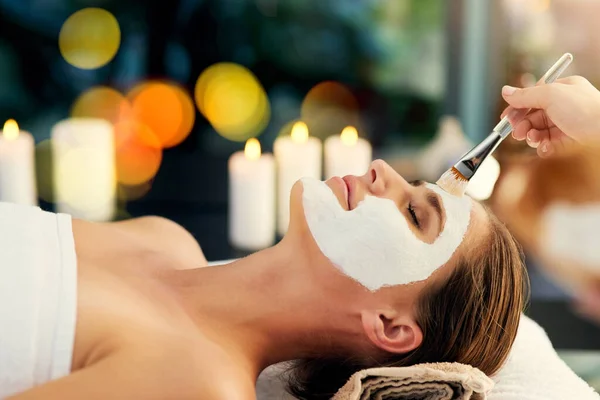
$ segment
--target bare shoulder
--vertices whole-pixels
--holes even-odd
[[[162,350],[166,355],[164,360],[153,373],[162,381],[161,390],[166,391],[165,398],[190,399],[196,399],[200,398],[210,400],[255,400],[255,383],[248,373],[241,368],[220,348],[211,345],[205,346],[205,342],[201,339],[195,340],[176,342],[171,341],[162,345]]]
[[[148,216],[123,221],[107,223],[94,223],[78,220],[73,220],[73,230],[78,258],[91,259],[95,262],[101,261],[111,265],[122,264],[128,260],[135,260],[137,264],[152,265],[171,268],[182,269],[204,267],[207,263],[201,248],[194,236],[183,227],[173,221],[160,217]]]
[[[197,392],[198,398],[214,399],[243,400],[253,400],[256,398],[255,393],[255,379],[240,365],[244,364],[238,360],[231,354],[221,347],[207,340],[201,336],[196,343],[192,352],[188,351],[188,365],[194,365],[189,378],[194,381],[194,387]]]
[[[114,223],[113,226],[131,235],[132,239],[138,241],[141,246],[152,252],[153,256],[162,255],[170,266],[177,269],[196,268],[206,266],[207,263],[200,246],[192,234],[183,227],[175,222],[165,218],[156,216],[147,216]]]
[[[167,399],[190,400],[202,399],[213,400],[256,400],[254,382],[236,366],[225,361],[209,348],[205,351],[196,341],[160,335],[140,338],[135,345],[127,344],[124,349],[83,369],[84,373],[89,370],[87,383],[93,385],[106,396],[100,398],[129,399],[133,398],[141,400]],[[97,366],[106,365],[111,360],[119,360],[103,370]]]
[[[197,387],[196,398],[200,398],[210,400],[220,400],[224,399],[231,400],[256,400],[255,387],[251,382],[245,382],[241,379],[223,374],[219,374],[218,376],[214,376],[212,382],[205,382],[201,387]]]

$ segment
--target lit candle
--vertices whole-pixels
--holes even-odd
[[[258,139],[252,138],[247,141],[243,152],[236,152],[230,157],[228,165],[229,173],[229,235],[230,243],[236,248],[248,250],[258,250],[268,247],[274,243],[275,239],[275,166],[273,156],[269,154],[261,154],[261,148]]]
[[[295,182],[304,177],[311,177],[317,179],[321,179],[322,171],[322,144],[320,140],[309,136],[308,128],[304,122],[296,122],[293,126],[290,137],[286,136],[277,138],[274,144],[274,150],[278,171],[277,179],[278,187],[278,214],[277,212],[278,219],[277,230],[280,235],[284,235],[287,231],[289,223],[289,217],[290,211],[289,206],[291,189]]]
[[[34,147],[34,141],[32,136],[28,132],[20,131],[17,123],[13,120],[7,120],[0,136],[0,201],[28,205],[37,205],[37,196],[35,180]]]
[[[69,214],[76,218],[94,221],[108,221],[114,218],[116,201],[116,181],[115,148],[112,124],[102,119],[83,118],[65,120],[55,125],[52,130],[52,149],[56,207],[58,212]]]
[[[372,158],[372,148],[368,141],[359,137],[356,128],[349,126],[344,128],[340,136],[331,136],[325,140],[325,175],[327,179],[336,176],[342,177],[346,175],[363,175],[368,171]]]

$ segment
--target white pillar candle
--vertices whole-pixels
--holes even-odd
[[[28,205],[37,205],[37,194],[35,180],[34,145],[33,137],[28,132],[20,131],[17,123],[13,120],[7,120],[0,135],[0,201]]]
[[[102,119],[83,118],[64,120],[55,125],[52,130],[52,142],[53,166],[56,208],[58,212],[69,214],[76,218],[94,221],[107,221],[112,220],[115,214],[116,198],[116,174],[114,137],[112,124]]]
[[[248,250],[259,250],[271,246],[275,240],[275,164],[272,154],[261,154],[260,144],[257,139],[252,138],[247,141],[244,152],[236,152],[230,157],[228,165],[229,175],[229,235],[230,243],[236,248]]]
[[[348,175],[362,175],[367,172],[372,161],[372,147],[368,141],[359,137],[356,128],[349,126],[344,128],[340,136],[331,136],[325,140],[325,175],[326,179],[336,176],[342,177]]]
[[[308,129],[305,123],[301,122],[296,122],[293,126],[291,135],[277,138],[274,144],[274,151],[278,170],[277,179],[278,188],[277,190],[278,200],[277,214],[278,218],[277,229],[278,233],[283,236],[287,231],[289,223],[290,209],[289,207],[291,190],[295,182],[304,177],[311,177],[317,179],[321,179],[322,175],[322,142],[317,138],[309,137]]]

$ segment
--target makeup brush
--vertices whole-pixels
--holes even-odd
[[[480,143],[462,157],[454,166],[444,173],[436,183],[440,187],[447,192],[456,196],[462,196],[466,190],[468,184],[483,162],[513,130],[509,118],[515,121],[520,121],[531,110],[527,109],[512,109],[496,126],[490,134]],[[569,53],[565,53],[546,73],[538,82],[537,85],[553,83],[566,69],[570,65],[573,60],[573,56]]]

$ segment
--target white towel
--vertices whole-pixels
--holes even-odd
[[[537,324],[526,316],[522,316],[518,333],[507,361],[498,373],[492,377],[495,382],[494,388],[488,397],[488,400],[599,400],[600,396],[584,381],[573,372],[558,356],[544,330]]]
[[[76,307],[76,258],[70,216],[45,212],[36,207],[21,206],[0,202],[0,398],[24,391],[32,387],[70,374],[75,331]]]
[[[492,380],[479,370],[468,365],[456,363],[433,363],[415,365],[408,367],[394,367],[366,369],[355,373],[333,398],[333,400],[395,399],[402,400],[485,400],[485,395],[493,386]]]

